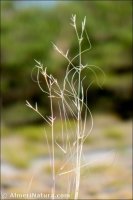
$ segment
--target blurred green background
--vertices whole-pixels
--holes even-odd
[[[35,63],[34,59],[42,62],[47,68],[49,73],[51,73],[62,83],[67,64],[66,60],[54,50],[51,42],[53,42],[65,52],[70,48],[70,58],[74,57],[78,50],[78,45],[73,28],[70,24],[70,18],[72,14],[76,14],[79,31],[80,31],[81,23],[85,15],[87,18],[87,29],[92,45],[92,49],[83,55],[83,63],[86,63],[99,66],[106,74],[106,79],[102,89],[95,82],[88,92],[88,104],[94,116],[95,125],[94,128],[94,135],[87,140],[87,146],[92,149],[104,147],[114,148],[119,151],[120,161],[117,165],[112,168],[107,169],[103,166],[97,167],[88,172],[84,172],[85,174],[89,173],[90,179],[94,184],[87,186],[90,189],[83,191],[82,197],[96,198],[100,194],[101,198],[127,198],[131,197],[131,190],[130,183],[131,179],[130,156],[132,107],[132,56],[131,52],[132,46],[132,10],[131,1],[1,1],[1,85],[2,107],[1,121],[2,133],[2,156],[4,169],[2,185],[4,191],[22,191],[23,183],[29,181],[29,172],[23,174],[23,172],[13,176],[17,169],[28,169],[32,160],[37,157],[47,155],[46,141],[44,141],[42,119],[36,114],[26,107],[25,103],[27,99],[32,105],[37,101],[41,112],[45,115],[49,115],[49,103],[48,99],[39,89],[37,85],[31,78],[31,73]],[[85,90],[90,82],[94,77],[92,73],[87,72],[84,86]],[[97,178],[99,179],[99,173],[107,178],[105,183],[100,183],[100,190],[98,185]],[[61,128],[61,124],[58,120],[55,127],[58,139]],[[50,170],[48,166],[44,168],[37,177],[41,177],[43,173],[48,174]],[[36,191],[40,191],[42,186],[39,178],[35,185]],[[88,48],[89,43],[85,40],[84,48]],[[100,82],[104,81],[100,73],[98,76]],[[85,189],[87,184],[85,179],[82,186]],[[45,124],[46,132],[50,132],[49,127]],[[46,176],[44,182],[49,183]],[[43,189],[49,191],[46,185]],[[122,177],[117,176],[121,172]],[[39,171],[36,163],[35,168]],[[12,177],[9,182],[8,176]],[[52,137],[48,134],[50,141]],[[17,182],[21,183],[19,188]],[[16,180],[16,186],[13,180]],[[54,105],[56,109],[56,101]],[[97,145],[97,137],[99,142]],[[16,167],[14,171],[13,165]]]
[[[64,58],[57,54],[54,49],[51,42],[53,42],[65,52],[69,47],[71,57],[76,54],[78,46],[73,29],[70,25],[70,18],[73,13],[77,14],[77,19],[78,27],[80,28],[81,21],[86,15],[87,19],[87,29],[92,45],[92,50],[83,56],[83,62],[85,63],[97,65],[103,69],[106,74],[106,79],[102,91],[96,84],[88,91],[88,103],[93,110],[102,112],[107,111],[115,112],[123,118],[127,118],[131,117],[131,103],[132,99],[131,90],[131,84],[132,80],[131,73],[132,68],[131,51],[132,34],[131,31],[131,2],[121,1],[112,2],[114,1],[84,1],[78,2],[70,1],[62,2],[55,1],[45,2],[11,1],[1,1],[1,15],[2,19],[1,28],[1,58],[2,86],[1,84],[3,103],[3,117],[5,123],[13,124],[30,122],[39,120],[36,115],[30,115],[31,113],[25,106],[25,99],[30,100],[33,104],[36,100],[42,108],[44,113],[48,113],[49,111],[48,101],[41,93],[35,82],[32,81],[31,76],[31,72],[35,64],[34,58],[35,59],[42,62],[48,68],[48,72],[51,73],[58,78],[63,77],[67,63]],[[95,77],[91,72],[86,74],[87,77],[85,87],[86,88],[91,79]],[[86,48],[90,45],[86,42],[83,47]],[[16,115],[20,110],[21,116]],[[99,81],[102,81],[100,75],[99,76]],[[13,118],[9,116],[13,114]]]

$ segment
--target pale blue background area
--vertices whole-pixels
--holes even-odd
[[[65,3],[68,1],[39,1],[37,0],[33,1],[27,0],[29,1],[26,0],[22,0],[24,1],[15,1],[16,6],[17,8],[28,7],[32,7],[30,6],[34,7],[38,7],[36,6],[46,8],[53,8],[51,7],[58,5],[56,4],[63,2],[61,3]]]

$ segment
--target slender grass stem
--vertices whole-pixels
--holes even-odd
[[[53,181],[52,194],[52,199],[54,199],[55,193],[55,157],[54,142],[54,122],[53,118],[54,120],[53,109],[53,102],[51,97],[50,97],[50,101],[51,113],[51,120],[52,118],[51,123],[51,129],[52,143],[52,177]],[[53,96],[52,95],[51,88],[50,86],[50,90],[49,93],[50,91],[50,96]],[[51,87],[51,84],[50,85]]]
[[[79,191],[80,177],[80,167],[79,169],[81,156],[81,151],[79,151],[79,150],[81,144],[79,144],[80,130],[80,121],[81,117],[80,108],[80,92],[81,76],[81,70],[79,70],[78,85],[78,94],[77,99],[78,105],[77,103],[78,110],[77,129],[77,137],[76,152],[77,156],[76,154],[76,179],[75,192],[74,199],[77,200],[78,198]],[[77,29],[76,28],[76,33],[78,38],[79,46],[79,68],[81,65],[81,42],[79,38],[77,33]]]

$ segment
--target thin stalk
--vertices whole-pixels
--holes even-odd
[[[78,119],[77,124],[78,122],[77,127],[77,138],[76,153],[76,181],[75,190],[75,194],[74,199],[77,200],[78,198],[79,193],[80,177],[80,166],[81,152],[79,152],[79,148],[80,146],[79,142],[80,132],[80,121],[81,117],[80,108],[80,92],[81,76],[81,71],[79,68],[78,86],[78,106],[77,104],[78,108],[78,117],[77,121]],[[81,43],[79,38],[78,37],[79,45],[79,67],[80,69],[81,63],[81,53],[80,55],[81,49]]]
[[[51,84],[50,86],[50,91],[49,89],[50,95],[50,100],[51,114],[51,120],[52,118],[51,123],[51,129],[52,143],[52,177],[53,181],[52,194],[52,199],[54,199],[55,193],[55,158],[54,143],[54,122],[53,118],[54,120],[53,111],[53,102],[51,97],[52,95],[51,88]]]

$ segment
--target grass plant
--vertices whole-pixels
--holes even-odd
[[[52,75],[47,73],[47,68],[43,66],[43,64],[36,60],[35,61],[36,63],[35,68],[37,71],[37,83],[40,89],[43,93],[49,97],[50,108],[51,112],[50,116],[45,116],[39,111],[37,101],[33,107],[27,100],[26,105],[41,116],[44,120],[49,126],[51,131],[51,136],[52,140],[49,141],[46,129],[45,134],[51,160],[52,178],[52,183],[53,183],[51,191],[52,196],[53,200],[56,193],[56,180],[58,176],[68,176],[67,192],[73,195],[75,200],[79,198],[80,178],[80,169],[88,164],[82,164],[82,158],[83,146],[85,141],[91,133],[93,128],[93,117],[90,109],[87,104],[87,93],[89,88],[96,80],[97,84],[101,87],[97,75],[97,70],[103,74],[103,81],[105,75],[103,71],[98,66],[86,64],[83,64],[82,58],[82,54],[90,51],[92,46],[88,35],[86,29],[86,17],[82,20],[81,30],[78,30],[76,22],[76,15],[72,15],[71,20],[71,25],[74,29],[76,36],[78,44],[78,50],[77,54],[71,60],[69,57],[69,50],[66,52],[64,52],[53,43],[55,50],[60,54],[67,60],[68,64],[67,66],[63,84],[61,86],[57,79]],[[53,103],[53,99],[57,99],[58,110],[60,118],[61,124],[61,136],[60,144],[57,140],[55,129],[55,122],[58,120],[54,111]],[[56,157],[55,152],[55,146],[59,148],[62,153],[64,158],[64,162],[60,168],[60,172],[56,173],[55,166],[55,161]],[[94,74],[95,80],[90,82],[86,91],[83,86],[85,78],[82,73],[85,69]],[[82,49],[82,43],[85,38],[87,38],[89,45],[88,49]],[[40,76],[43,76],[48,89],[44,91],[42,83],[40,80]],[[72,168],[68,170],[66,167],[68,163],[71,163]],[[88,117],[91,122],[88,131],[87,121]],[[76,67],[74,64],[74,59],[78,59],[78,64]],[[71,126],[71,119],[73,119]]]

